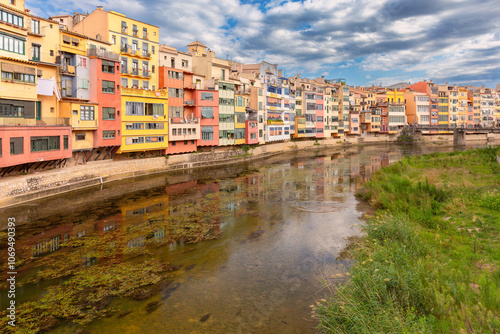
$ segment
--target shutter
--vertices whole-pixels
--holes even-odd
[[[65,42],[70,43],[71,41],[71,40],[70,36],[64,35],[63,36],[63,42]]]
[[[80,39],[76,38],[72,38],[72,42],[78,44],[80,43]]]
[[[16,138],[11,138],[12,142],[13,140],[14,148],[14,152],[17,154],[23,153],[23,141],[24,141],[22,137],[18,137]]]
[[[130,137],[126,137],[125,139],[125,143],[128,145],[132,144],[132,139],[134,138]]]
[[[35,117],[35,102],[29,102],[27,101],[23,103],[24,105],[24,118],[27,119],[34,119]]]
[[[73,91],[72,84],[72,80],[70,79],[65,79],[66,95],[66,96],[71,97],[72,97],[72,89]]]

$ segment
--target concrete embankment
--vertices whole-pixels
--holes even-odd
[[[248,153],[238,148],[230,150],[226,148],[215,148],[212,152],[204,153],[195,153],[139,159],[116,161],[103,161],[91,162],[85,165],[79,165],[24,175],[13,176],[0,180],[0,208],[19,204],[25,202],[63,193],[74,190],[128,178],[185,169],[202,168],[220,166],[265,158],[273,155],[300,150],[317,149],[328,147],[340,147],[347,145],[384,144],[398,141],[396,136],[379,135],[346,138],[341,140],[337,139],[312,140],[291,142],[271,143],[253,148]],[[429,136],[422,136],[418,141],[424,143],[439,143],[449,145],[453,142],[453,135],[441,134]],[[477,141],[500,140],[500,135],[492,135],[480,134],[478,135],[468,135],[467,141]]]

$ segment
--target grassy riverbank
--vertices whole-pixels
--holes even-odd
[[[376,214],[365,226],[365,238],[350,251],[357,264],[351,269],[349,281],[332,289],[332,298],[319,304],[315,311],[320,320],[319,330],[331,333],[500,333],[500,165],[497,161],[500,149],[486,148],[461,152],[408,157],[376,173],[359,194],[378,209]]]

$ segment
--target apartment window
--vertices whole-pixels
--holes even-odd
[[[8,51],[14,53],[21,54],[25,55],[25,41],[20,39],[15,38],[11,36],[0,34],[0,50]]]
[[[115,82],[113,81],[109,81],[103,80],[102,83],[102,91],[103,93],[114,94],[115,92]]]
[[[138,75],[138,68],[139,62],[136,60],[132,60],[132,72],[134,75]]]
[[[143,61],[142,66],[142,75],[145,76],[149,76],[149,63],[147,61]]]
[[[94,106],[83,106],[83,104],[80,108],[80,119],[90,121],[88,120],[92,120],[96,119],[93,117],[95,116],[94,111]]]
[[[137,89],[139,86],[139,80],[135,79],[133,79],[132,82],[132,87]]]
[[[38,20],[32,20],[32,26],[31,24],[32,32],[32,33],[39,34],[40,34],[40,21]]]
[[[263,90],[262,89],[258,89],[258,95],[261,96],[263,95]]]
[[[0,138],[0,158],[2,155],[2,138]]]
[[[2,81],[6,81],[11,80],[17,82],[31,83],[35,84],[35,76],[33,75],[19,73],[15,73],[2,71]]]
[[[149,56],[149,44],[145,42],[143,42],[143,50],[142,52],[143,56]]]
[[[212,119],[214,118],[213,113],[213,107],[201,107],[201,114],[202,118],[207,119]]]
[[[116,132],[114,131],[103,131],[103,139],[114,139],[115,137]]]
[[[84,78],[78,78],[78,89],[88,89],[89,87],[89,80]]]
[[[152,73],[155,73],[155,64],[154,66],[153,64],[151,69]]]
[[[102,119],[105,120],[115,120],[115,108],[103,107],[102,110]]]
[[[160,142],[164,142],[164,136],[152,136],[150,137],[145,137],[145,142],[148,143]]]
[[[175,136],[177,135],[177,129],[172,129],[172,135]]]
[[[31,137],[31,152],[38,152],[42,151],[59,150],[60,148],[60,136],[50,136],[46,137]]]
[[[127,78],[123,78],[122,77],[121,82],[122,87],[128,87],[128,80]]]
[[[173,56],[171,59],[171,68],[175,68],[175,59]]]
[[[13,155],[19,154],[23,154],[24,137],[14,137],[12,138],[10,138],[10,154]]]
[[[211,126],[202,126],[201,129],[201,139],[204,140],[213,140],[213,132],[214,134],[213,127]]]
[[[23,17],[19,16],[3,10],[0,10],[0,20],[20,27],[23,27]],[[11,4],[14,4],[13,1],[14,0],[11,0]]]
[[[143,28],[143,37],[144,39],[148,39],[148,35],[147,28]]]
[[[143,81],[143,89],[145,90],[149,90],[149,82],[147,81]]]
[[[182,60],[181,64],[183,68],[184,67],[188,67],[188,61],[186,60]]]
[[[78,57],[78,61],[77,64],[78,66],[83,68],[87,68],[87,59],[83,57]]]
[[[115,45],[116,43],[116,35],[112,35],[111,42],[111,44]]]
[[[125,21],[122,21],[121,23],[121,27],[122,33],[127,33],[128,26],[127,25]]]
[[[80,141],[85,140],[86,136],[85,133],[75,133],[75,139],[76,141]]]
[[[263,130],[259,130],[259,137],[263,137]]]
[[[164,123],[145,123],[145,128],[148,129],[164,129]]]
[[[144,129],[144,123],[126,123],[126,130],[140,130]]]
[[[259,110],[263,110],[263,103],[261,102],[259,102]]]
[[[126,102],[126,115],[144,115],[144,103],[140,102]]]
[[[155,54],[155,46],[151,46],[151,53],[154,54]]]
[[[225,80],[225,69],[221,69],[221,79],[224,80]]]
[[[164,116],[164,106],[163,104],[151,103],[145,103],[145,110],[144,114],[147,115],[151,115]]]
[[[69,145],[69,142],[68,135],[64,135],[63,140],[63,147],[64,149],[68,149]]]
[[[133,34],[134,36],[138,36],[138,32],[137,25],[133,25]]]
[[[109,73],[115,73],[114,62],[109,61],[105,60],[102,60],[102,72]]]

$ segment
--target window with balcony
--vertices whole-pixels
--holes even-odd
[[[144,80],[143,83],[143,89],[145,90],[149,90],[149,82]]]
[[[126,22],[124,21],[122,21],[121,24],[121,32],[123,33],[127,33],[127,31],[128,27]]]
[[[137,25],[133,25],[133,30],[132,28],[133,32],[133,36],[139,37],[138,36],[138,32]]]
[[[142,64],[142,75],[144,76],[149,77],[149,63],[147,61],[143,61]]]
[[[80,119],[83,120],[91,121],[95,120],[94,106],[83,106],[83,104],[80,108]]]

